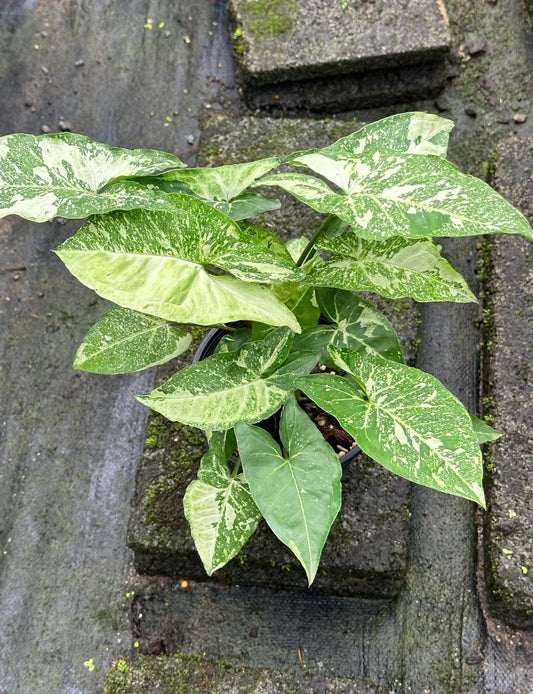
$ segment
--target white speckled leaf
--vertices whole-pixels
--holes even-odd
[[[346,159],[369,149],[385,149],[414,154],[429,154],[446,157],[449,135],[454,126],[453,122],[438,116],[421,112],[411,112],[394,115],[369,124],[352,134],[342,138],[326,148],[295,152],[288,159],[289,163],[306,164],[306,157],[319,152],[333,159]]]
[[[297,386],[320,406],[337,418],[343,428],[351,434],[364,452],[388,469],[411,481],[485,505],[482,483],[482,462],[479,444],[468,413],[462,404],[433,376],[399,363],[363,356],[345,349],[329,348],[338,367],[352,375],[361,387],[340,376],[325,374],[312,375],[297,380]]]
[[[203,456],[198,473],[198,480],[193,481],[188,487],[183,499],[185,515],[189,523],[196,548],[209,577],[235,556],[257,528],[261,515],[252,497],[243,473],[232,478],[227,465],[227,459],[224,449],[224,434],[216,433],[211,437],[209,451]]]
[[[168,181],[178,181],[187,183],[193,193],[205,200],[229,202],[238,197],[255,181],[280,164],[280,158],[273,157],[245,163],[233,164],[212,168],[190,168],[164,173],[161,178]]]
[[[364,238],[378,240],[399,236],[410,238],[441,236],[465,236],[499,232],[520,234],[533,239],[533,231],[525,217],[484,182],[461,172],[452,164],[441,157],[373,150],[364,152],[349,160],[335,160],[320,154],[306,156],[306,164],[338,186],[340,191],[335,192],[324,182],[308,175],[292,173],[264,177],[257,185],[278,185],[318,212],[336,215],[351,226],[355,234]]]
[[[240,422],[235,427],[238,447],[245,475],[255,502],[269,526],[276,535],[296,556],[306,571],[309,583],[313,582],[328,533],[341,505],[341,482],[342,468],[336,455],[307,415],[297,406],[295,398],[291,395],[283,410],[280,423],[280,438],[283,445],[283,453],[274,439],[265,430]]]
[[[0,138],[0,217],[10,214],[15,214],[34,221],[45,221],[56,216],[68,218],[82,218],[94,214],[101,214],[114,209],[133,209],[137,207],[162,208],[165,204],[165,196],[149,190],[133,182],[123,181],[104,188],[121,177],[149,174],[185,166],[178,158],[170,154],[153,150],[131,150],[113,147],[96,142],[85,136],[69,133],[57,134],[36,136],[27,134],[15,134]]]
[[[212,431],[229,430],[238,420],[254,423],[266,418],[278,410],[294,388],[294,382],[297,377],[309,373],[317,362],[317,354],[290,355],[286,360],[292,337],[291,330],[281,327],[271,332],[262,340],[247,343],[236,352],[216,354],[200,362],[186,367],[174,375],[164,384],[147,395],[136,396],[142,403],[159,412],[169,419]]]
[[[309,280],[314,286],[336,287],[359,291],[373,291],[385,297],[394,298],[410,296],[421,302],[434,301],[477,302],[463,277],[440,255],[439,250],[431,241],[424,239],[413,240],[397,237],[382,241],[371,241],[360,238],[349,232],[332,239],[320,239],[318,245],[323,249],[336,255],[318,261],[310,272]]]
[[[91,217],[77,233],[62,244],[56,251],[68,268],[78,279],[101,295],[125,307],[176,322],[205,325],[242,319],[256,320],[271,325],[288,325],[298,332],[299,326],[294,316],[267,287],[252,282],[298,279],[305,273],[291,261],[269,250],[255,238],[242,232],[236,223],[199,200],[187,195],[168,196],[173,206],[164,211],[135,210]],[[235,277],[209,273],[210,265],[232,273]]]
[[[177,326],[169,323],[165,320],[120,307],[114,307],[104,314],[90,330],[78,350],[74,362],[75,368],[94,373],[113,374],[134,372],[167,362],[187,350],[191,342],[191,336]]]
[[[334,366],[328,351],[328,346],[344,347],[351,350],[403,363],[403,353],[393,326],[384,315],[368,302],[347,291],[331,289],[319,289],[316,294],[322,314],[330,322],[306,329],[294,338],[292,348],[297,351],[311,351],[320,353],[320,362],[329,366]]]

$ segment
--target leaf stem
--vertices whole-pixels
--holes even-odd
[[[241,461],[239,456],[236,461],[232,471],[231,474],[231,479],[235,479],[238,475],[240,471],[241,467]]]
[[[335,215],[329,214],[311,238],[303,251],[296,264],[297,267],[301,267],[306,262],[319,238],[329,229],[333,229],[338,226],[340,219]]]

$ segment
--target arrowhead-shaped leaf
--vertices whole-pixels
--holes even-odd
[[[454,126],[453,122],[435,115],[421,112],[411,112],[394,115],[369,124],[352,134],[342,138],[331,145],[321,149],[315,149],[293,153],[288,159],[289,163],[306,165],[308,156],[320,153],[333,159],[346,159],[370,149],[385,149],[414,154],[428,154],[446,157],[449,135]]]
[[[137,396],[140,401],[170,419],[211,431],[229,430],[238,420],[253,423],[267,418],[279,409],[294,388],[295,378],[309,373],[317,362],[317,354],[290,355],[286,360],[292,336],[288,328],[278,328],[267,335],[263,340],[247,343],[236,352],[216,354],[202,361],[184,368],[173,376],[164,384],[147,395]]]
[[[101,295],[122,306],[179,323],[194,323],[202,325],[244,319],[260,321],[269,325],[287,325],[298,332],[300,328],[293,314],[264,286],[251,283],[286,279],[297,280],[305,273],[292,262],[269,250],[255,238],[246,234],[230,219],[199,200],[186,195],[168,196],[173,205],[164,211],[137,210],[92,217],[56,251],[68,268],[78,279]],[[210,265],[232,273],[235,277],[209,273]]]
[[[533,232],[527,219],[483,181],[461,172],[452,164],[440,157],[372,150],[357,155],[350,159],[335,160],[321,154],[307,156],[306,163],[341,189],[336,193],[323,181],[307,175],[294,173],[279,174],[263,178],[257,185],[278,185],[318,212],[335,215],[351,225],[355,234],[364,238],[378,240],[399,236],[410,238],[442,236],[456,237],[500,232],[521,234],[533,240]]]
[[[337,457],[308,416],[297,406],[295,398],[291,397],[284,407],[280,424],[280,437],[283,447],[283,454],[275,440],[265,431],[241,422],[235,426],[238,447],[245,475],[256,504],[270,527],[279,539],[291,549],[304,567],[310,585],[315,578],[322,550],[331,526],[340,508],[341,502],[341,466]]]
[[[403,354],[399,341],[392,325],[384,315],[368,302],[347,291],[320,289],[317,293],[318,302],[323,315],[329,322],[305,330],[294,338],[292,348],[297,351],[311,351],[320,353],[320,362],[329,366],[334,366],[328,351],[328,346],[344,347],[350,350],[403,363]]]
[[[479,444],[495,441],[502,436],[502,433],[496,430],[486,423],[485,421],[481,420],[473,415],[470,415],[473,428]]]
[[[145,207],[160,209],[166,205],[165,196],[149,190],[133,182],[122,181],[106,188],[110,183],[127,176],[144,175],[185,166],[178,158],[170,154],[153,150],[129,150],[98,143],[85,136],[69,133],[35,136],[27,134],[15,134],[0,138],[0,217],[13,213],[34,221],[45,221],[57,216],[69,218],[82,218],[94,214],[100,214],[116,209],[130,209]]]
[[[196,548],[208,575],[222,567],[235,556],[253,533],[261,519],[261,515],[252,497],[243,473],[233,477],[228,470],[224,441],[224,434],[216,433],[211,437],[209,451],[203,456],[198,473],[198,478],[189,485],[183,500],[185,515],[189,523]]]
[[[245,219],[270,210],[279,209],[281,203],[275,198],[253,193],[247,193],[246,189],[256,180],[280,164],[279,158],[269,158],[245,163],[227,165],[213,168],[193,168],[169,172],[153,180],[153,183],[167,192],[173,192],[172,184],[178,184],[177,193],[186,185],[187,192],[200,198],[236,221]]]
[[[104,314],[91,329],[78,349],[74,363],[75,368],[94,373],[113,374],[134,372],[164,363],[186,351],[190,345],[192,339],[190,334],[162,319],[120,307],[114,307]]]
[[[468,413],[460,402],[433,376],[399,363],[363,356],[345,349],[329,348],[337,366],[352,376],[359,385],[339,376],[327,374],[312,375],[297,380],[297,386],[321,407],[336,417],[342,427],[354,437],[363,451],[386,468],[414,482],[448,493],[467,498],[484,505],[484,495],[482,485],[482,463],[479,444]]]
[[[394,298],[409,296],[421,302],[436,301],[473,302],[477,301],[462,276],[440,255],[439,250],[431,241],[423,239],[414,240],[397,237],[384,241],[368,241],[349,232],[332,239],[321,239],[318,244],[322,249],[338,255],[323,259],[315,264],[308,277],[309,281],[316,286],[335,287],[358,291],[373,291],[385,297]]]

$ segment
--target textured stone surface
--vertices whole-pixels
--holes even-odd
[[[146,410],[135,401],[134,393],[151,389],[154,373],[108,377],[76,372],[71,367],[78,343],[108,305],[71,277],[51,250],[77,229],[76,222],[35,225],[11,216],[0,220],[0,624],[0,693],[5,694],[94,694],[101,691],[105,671],[129,638],[123,591],[132,556],[126,545],[126,527],[137,462],[142,450]],[[166,2],[142,0],[120,3],[105,0],[64,2],[0,0],[0,135],[18,131],[39,134],[46,125],[52,131],[67,127],[115,146],[163,148],[190,158],[189,136],[198,141],[198,112],[213,84],[200,76],[211,40],[212,3],[180,2],[178,7]],[[152,28],[145,27],[147,17],[153,19]]]
[[[447,52],[450,40],[448,22],[444,5],[440,0],[378,0],[374,2],[352,0],[333,2],[325,0],[230,0],[229,5],[237,28],[237,57],[240,61],[246,81],[258,84],[276,83],[296,79],[321,77],[395,67],[401,65],[431,61]]]
[[[406,569],[409,516],[410,485],[361,454],[357,459],[346,465],[343,478],[343,505],[323,552],[320,568],[312,591],[345,595],[395,595],[401,590]],[[183,513],[182,500],[187,485],[193,479],[204,445],[194,447],[195,431],[154,417],[148,425],[147,440],[150,444],[155,435],[154,448],[147,447],[140,465],[128,541],[134,552],[136,569],[142,573],[161,574],[205,580],[206,576],[197,554]],[[315,146],[323,146],[354,130],[354,123],[253,118],[233,119],[215,117],[203,131],[198,158],[198,164],[216,165],[263,157],[278,153],[284,156],[295,150]],[[263,523],[233,562],[215,573],[212,579],[233,585],[250,585],[286,588],[305,588],[307,584],[304,572],[294,556]],[[284,238],[310,234],[320,223],[320,216],[287,194],[281,194],[282,209],[263,215],[262,221]],[[378,300],[379,305],[398,328],[407,358],[411,363],[414,359],[419,312],[409,300],[386,301]],[[277,195],[280,189],[270,189],[269,193]],[[186,363],[185,354],[178,363]]]
[[[199,656],[189,656],[185,654],[179,654],[168,657],[143,657],[130,664],[123,660],[116,661],[107,678],[105,694],[177,694],[181,692],[221,694],[323,694],[328,691],[338,694],[377,694],[382,690],[355,680],[306,674],[303,661],[301,673],[281,673],[271,669],[243,667],[236,667],[227,662],[210,660]]]
[[[326,0],[230,0],[229,4],[233,19],[234,54],[241,73],[245,98],[250,107],[278,107],[327,112],[402,102],[415,98],[427,98],[438,93],[444,82],[443,56],[447,53],[450,40],[447,16],[442,0],[381,0],[369,2],[365,0],[330,1]]]
[[[493,419],[494,426],[504,433],[501,439],[490,446],[488,458],[490,471],[489,503],[487,519],[486,566],[492,609],[506,624],[533,627],[533,437],[532,432],[533,408],[533,245],[524,238],[501,237],[489,240],[490,268],[486,279],[487,295],[485,315],[487,325],[485,343],[487,372],[484,402],[486,411]],[[531,194],[533,187],[533,138],[515,137],[502,141],[497,150],[495,186],[507,199],[520,208],[531,221],[533,217]]]
[[[436,96],[443,90],[446,75],[444,61],[434,61],[426,64],[410,66],[392,67],[386,70],[376,70],[332,77],[311,78],[274,84],[262,85],[258,87],[248,84],[243,85],[243,94],[249,108],[270,110],[279,109],[308,112],[333,113],[355,109],[405,103],[415,99],[428,99]]]

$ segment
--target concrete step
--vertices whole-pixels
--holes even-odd
[[[336,103],[339,108],[369,106],[403,100],[422,93],[426,96],[442,82],[442,60],[448,51],[450,38],[447,15],[442,0],[380,0],[376,2],[361,0],[284,0],[230,0],[229,7],[233,20],[234,53],[241,72],[245,94],[249,102],[255,106],[281,104],[292,107],[319,108],[326,110]]]
[[[485,241],[485,363],[486,367],[484,397],[485,410],[493,425],[503,433],[502,437],[488,448],[487,463],[489,484],[488,509],[486,520],[486,567],[490,601],[494,615],[510,626],[533,628],[533,436],[531,427],[533,422],[533,245],[523,237],[491,237]],[[533,137],[515,136],[502,141],[497,148],[496,170],[494,184],[498,191],[533,221],[533,204],[531,198],[533,183]]]

